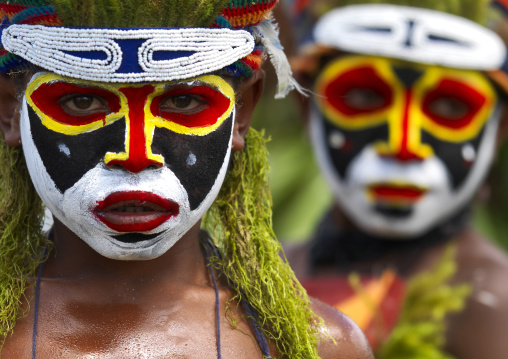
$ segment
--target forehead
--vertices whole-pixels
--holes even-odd
[[[358,68],[369,67],[375,69],[378,75],[386,75],[395,72],[399,69],[410,69],[421,74],[426,73],[438,73],[444,76],[463,77],[468,78],[472,76],[476,79],[483,79],[488,82],[487,76],[481,71],[427,64],[393,58],[356,54],[337,54],[334,56],[330,56],[323,59],[318,76],[318,78],[337,76],[346,71]]]
[[[224,85],[233,88],[235,84],[234,77],[217,75],[216,74],[206,75],[186,79],[160,82],[147,82],[141,83],[123,82],[115,83],[77,79],[64,76],[52,72],[40,71],[33,74],[29,74],[24,80],[28,85],[26,86],[31,87],[38,86],[46,83],[59,82],[70,83],[78,86],[94,88],[101,88],[107,90],[116,90],[129,87],[141,87],[149,84],[158,87],[170,87],[180,85],[186,86],[203,85],[214,88],[220,91],[224,91]]]

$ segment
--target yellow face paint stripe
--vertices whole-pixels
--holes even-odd
[[[154,98],[163,94],[167,89],[167,84],[157,84],[153,92],[147,96],[147,100],[144,106],[144,126],[146,157],[150,160],[164,164],[164,157],[152,153],[152,145],[154,133],[156,127],[165,128],[176,133],[188,135],[206,135],[217,129],[231,114],[235,105],[235,94],[233,88],[224,80],[220,76],[208,75],[185,81],[189,82],[195,81],[215,88],[227,97],[230,101],[229,107],[216,122],[214,125],[203,127],[190,128],[153,115],[151,111],[151,105]],[[114,160],[124,161],[128,159],[130,151],[129,147],[131,134],[130,133],[131,128],[129,114],[126,113],[127,130],[126,139],[126,152],[118,153],[107,153],[105,157],[106,164]]]
[[[126,161],[130,154],[131,122],[127,97],[118,90],[127,87],[142,87],[144,84],[108,84],[100,83],[100,89],[109,91],[117,95],[120,100],[120,108],[119,112],[107,115],[104,121],[100,120],[89,124],[79,126],[63,124],[56,121],[41,111],[31,98],[31,94],[41,85],[53,81],[61,81],[87,87],[97,87],[98,83],[72,79],[51,73],[47,73],[39,76],[27,86],[26,97],[29,104],[41,119],[42,124],[50,130],[68,135],[77,135],[95,130],[112,123],[125,117],[126,125],[126,131],[125,152],[118,153],[108,152],[104,159],[106,164],[114,160]],[[187,127],[153,115],[150,108],[153,99],[166,91],[167,86],[178,82],[155,84],[155,91],[148,96],[144,106],[144,124],[147,158],[160,163],[164,163],[163,157],[159,155],[154,155],[151,148],[155,127],[165,128],[179,134],[204,136],[216,130],[231,114],[235,106],[235,93],[231,85],[219,76],[211,75],[207,75],[191,79],[184,82],[198,82],[216,89],[229,99],[230,103],[227,109],[213,125],[201,127]]]
[[[461,143],[476,137],[487,121],[492,113],[497,99],[496,93],[493,87],[484,75],[476,71],[446,69],[437,67],[432,67],[427,71],[425,75],[419,82],[415,92],[417,103],[419,107],[416,111],[420,113],[422,119],[421,126],[424,130],[430,133],[437,138],[450,142]],[[444,77],[468,84],[472,88],[476,89],[485,97],[486,101],[479,111],[467,126],[459,129],[448,128],[437,123],[423,113],[420,109],[423,105],[423,94],[431,90]]]
[[[383,109],[366,114],[362,114],[347,116],[338,111],[327,99],[325,95],[325,90],[329,85],[333,81],[341,74],[347,71],[362,67],[374,67],[381,78],[388,84],[392,84],[394,76],[386,60],[381,58],[360,56],[352,56],[338,59],[327,66],[317,79],[315,89],[316,97],[315,95],[316,102],[321,112],[325,114],[327,118],[337,125],[344,128],[353,130],[376,126],[385,122],[389,109]]]
[[[49,116],[43,113],[33,102],[30,95],[41,85],[53,81],[62,81],[88,87],[97,87],[98,83],[89,81],[77,80],[50,73],[47,73],[39,76],[27,86],[26,97],[29,104],[41,119],[42,123],[50,130],[68,135],[77,135],[95,130],[112,123],[123,117],[127,117],[128,109],[126,97],[118,90],[123,87],[139,87],[142,85],[127,85],[100,83],[100,89],[108,90],[118,96],[120,100],[121,108],[119,112],[107,115],[105,121],[100,120],[89,124],[79,126],[63,124],[54,120]],[[223,115],[219,118],[215,124],[210,126],[192,128],[183,126],[165,119],[153,116],[150,111],[151,100],[155,97],[164,93],[165,88],[173,83],[161,84],[157,84],[153,95],[150,95],[145,107],[145,119],[149,119],[154,121],[156,127],[164,127],[176,133],[190,135],[205,135],[216,130],[222,123],[226,119],[230,116],[235,105],[235,94],[232,86],[220,77],[213,75],[206,75],[194,79],[190,79],[184,82],[197,81],[217,89],[230,100],[230,105]]]
[[[391,155],[401,150],[404,136],[403,125],[407,97],[409,93],[393,71],[393,65],[411,66],[423,73],[411,88],[411,99],[408,110],[407,136],[406,149],[422,158],[430,157],[433,153],[432,146],[421,143],[422,129],[438,139],[454,143],[464,142],[476,137],[492,114],[497,98],[495,90],[483,74],[477,71],[453,69],[429,65],[417,64],[371,56],[347,56],[338,59],[328,65],[318,77],[315,88],[315,101],[318,107],[328,121],[337,126],[349,130],[360,130],[377,126],[387,122],[389,129],[389,142],[379,141],[374,144],[376,151],[382,155]],[[390,108],[365,114],[353,115],[344,115],[330,103],[324,95],[326,87],[339,76],[344,73],[359,67],[372,67],[383,80],[393,88],[393,102]],[[477,90],[486,98],[486,102],[467,126],[463,128],[450,128],[437,123],[423,113],[423,104],[424,96],[444,78],[455,79],[459,82],[464,83]]]
[[[123,117],[126,106],[126,98],[118,91],[117,86],[106,84],[101,84],[101,88],[109,91],[117,95],[120,100],[121,108],[119,112],[107,115],[105,119],[93,122],[92,123],[78,126],[65,124],[56,121],[42,111],[40,109],[33,101],[31,97],[32,94],[40,85],[54,81],[62,80],[68,83],[84,86],[94,87],[94,83],[92,82],[76,80],[62,77],[62,76],[51,73],[47,73],[39,76],[28,85],[26,91],[26,99],[28,103],[40,118],[42,124],[50,130],[68,135],[73,136],[93,131],[113,123]]]

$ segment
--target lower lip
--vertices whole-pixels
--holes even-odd
[[[147,232],[155,229],[171,218],[176,217],[179,213],[179,205],[172,201],[163,198],[152,193],[146,192],[133,191],[131,192],[116,192],[111,194],[102,201],[97,202],[97,206],[94,209],[93,213],[100,221],[110,228],[118,232]],[[143,203],[150,202],[164,209],[164,211],[136,212],[130,212],[108,211],[107,208],[117,203],[126,201],[135,201],[142,205]]]
[[[369,192],[374,198],[385,201],[392,201],[397,202],[412,203],[416,202],[422,198],[426,191],[418,188],[412,187],[404,187],[382,186],[373,186],[369,188]]]

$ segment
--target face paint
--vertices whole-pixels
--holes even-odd
[[[21,115],[21,128],[24,151],[32,180],[41,198],[56,217],[100,254],[113,259],[136,260],[156,258],[164,253],[196,223],[213,202],[223,182],[229,161],[234,120],[235,96],[232,87],[219,76],[204,76],[184,82],[145,84],[111,84],[74,80],[49,73],[39,73],[33,77],[27,88]]]
[[[311,117],[311,136],[321,168],[339,204],[362,229],[373,234],[398,237],[410,237],[419,235],[446,220],[469,201],[485,176],[493,156],[495,137],[500,115],[496,93],[493,87],[480,72],[445,68],[365,56],[347,56],[333,61],[324,68],[317,79]]]

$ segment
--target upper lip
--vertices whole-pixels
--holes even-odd
[[[102,201],[98,201],[94,210],[100,212],[112,211],[117,209],[129,207],[134,207],[150,209],[156,212],[171,212],[178,211],[178,205],[174,202],[149,192],[137,191],[129,191],[127,192],[115,192],[109,195]]]
[[[110,228],[118,232],[146,232],[151,231],[158,227],[171,218],[179,215],[179,205],[175,202],[171,200],[163,198],[155,194],[149,192],[135,191],[129,191],[125,192],[115,192],[108,195],[103,201],[98,201],[93,211],[94,215],[103,223]]]
[[[422,186],[418,186],[413,184],[401,183],[375,183],[368,186],[368,190],[369,194],[377,199],[386,199],[398,201],[410,202],[414,202],[420,199],[428,190],[428,188]]]

